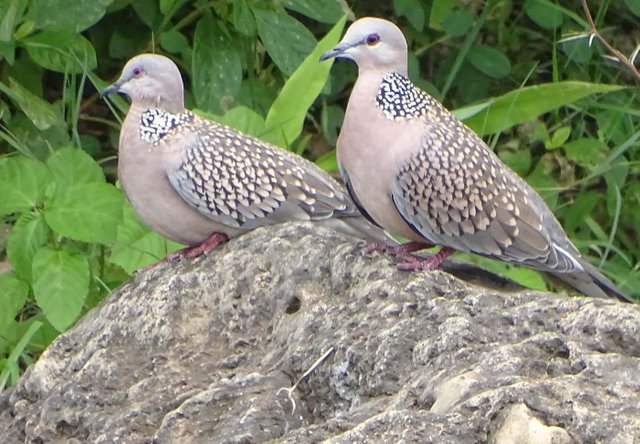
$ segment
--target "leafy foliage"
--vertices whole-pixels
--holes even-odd
[[[116,185],[115,164],[119,116],[126,112],[126,101],[116,97],[100,102],[98,92],[116,76],[128,58],[143,51],[165,52],[177,62],[185,78],[187,106],[234,127],[311,158],[326,169],[336,171],[335,142],[356,70],[351,63],[318,63],[319,55],[339,41],[347,16],[375,15],[390,18],[404,30],[410,46],[409,63],[411,80],[443,102],[489,142],[503,160],[541,192],[580,249],[627,292],[640,296],[640,254],[637,210],[640,204],[638,98],[633,75],[618,55],[613,65],[602,56],[612,54],[599,33],[590,46],[590,18],[581,14],[581,0],[527,0],[523,2],[443,0],[395,0],[389,4],[354,2],[352,12],[341,0],[223,0],[212,2],[196,0],[78,0],[71,3],[60,0],[0,0],[0,219],[6,229],[0,231],[0,258],[4,258],[0,280],[0,388],[13,382],[39,352],[134,271],[180,247],[149,231],[138,219]],[[638,1],[598,3],[594,24],[621,54],[634,55],[632,30],[639,25]],[[469,256],[472,260],[538,289],[547,285],[537,272]]]

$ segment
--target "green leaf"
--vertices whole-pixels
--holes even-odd
[[[339,0],[282,0],[282,5],[286,8],[290,9],[320,22],[332,24],[336,23],[341,18],[344,13]]]
[[[563,226],[568,233],[574,232],[577,227],[584,223],[586,217],[590,215],[601,199],[601,194],[591,191],[584,191],[578,195],[574,201],[569,205],[563,219]]]
[[[47,187],[51,182],[51,178],[47,170],[43,164],[37,161],[21,156],[14,156],[4,160],[4,162],[0,162],[0,197],[0,216],[11,213],[26,211],[36,206],[41,203]]]
[[[36,301],[46,317],[57,330],[64,331],[75,321],[80,314],[89,290],[90,276],[88,259],[85,255],[74,251],[58,250],[48,247],[43,247],[36,253],[33,263],[33,289]]]
[[[246,0],[235,0],[233,3],[233,23],[236,30],[247,37],[256,37],[256,23],[249,6]]]
[[[65,30],[45,30],[31,37],[25,38],[21,42],[26,49],[30,57],[39,65],[47,69],[63,73],[80,73],[95,69],[97,65],[96,55],[95,50],[90,42],[81,35]]]
[[[111,184],[93,182],[92,183],[58,187],[51,204],[44,213],[46,222],[53,231],[63,236],[76,240],[87,242],[109,244],[115,241],[117,236],[117,227],[122,219],[122,206],[123,194]]]
[[[559,46],[571,61],[581,64],[586,63],[590,60],[594,52],[590,44],[590,40],[589,35],[585,33],[581,38],[568,39],[561,41]]]
[[[0,81],[0,90],[16,102],[25,114],[39,130],[45,130],[53,126],[64,126],[63,120],[57,108],[34,94],[10,77],[8,86]]]
[[[324,154],[317,159],[316,158],[315,164],[321,168],[326,171],[333,172],[338,171],[338,167],[335,149]]]
[[[531,153],[529,149],[519,149],[515,151],[501,151],[499,154],[500,158],[512,169],[517,173],[522,176],[526,175],[529,171],[531,167],[532,162],[532,158]]]
[[[31,283],[33,258],[37,250],[46,243],[48,230],[41,213],[24,213],[17,221],[9,234],[7,241],[7,255],[15,273],[23,281]]]
[[[561,82],[544,84],[521,88],[492,99],[480,105],[476,105],[459,109],[454,112],[455,115],[469,115],[468,109],[481,110],[471,117],[465,118],[465,123],[480,135],[498,133],[514,126],[533,119],[544,113],[554,110],[588,96],[598,93],[604,93],[622,89],[625,86],[611,85],[574,81]]]
[[[180,6],[186,2],[186,0],[160,0],[159,4],[160,12],[165,16],[179,8]]]
[[[102,169],[91,156],[84,151],[73,147],[66,147],[55,151],[46,161],[46,165],[51,173],[53,178],[58,184],[70,186],[95,182],[105,182],[105,178]]]
[[[493,260],[475,255],[469,254],[458,254],[461,259],[476,264],[482,268],[505,276],[528,288],[543,290],[547,289],[545,281],[539,272],[534,270],[499,261]]]
[[[499,50],[486,45],[474,45],[469,50],[467,56],[470,63],[480,71],[493,78],[501,78],[507,75],[511,72],[511,65],[509,59]]]
[[[0,23],[0,42],[9,42],[13,39],[13,35],[17,24],[21,22],[22,16],[28,3],[28,0],[11,0],[5,10],[0,11],[3,17]]]
[[[6,360],[6,366],[0,373],[0,392],[4,391],[4,388],[9,384],[11,385],[16,384],[19,378],[19,362],[20,358],[24,359],[23,351],[32,341],[43,325],[43,323],[34,319],[36,317],[31,317],[19,327],[28,326],[25,332],[15,344]],[[12,333],[18,332],[22,329],[13,329]]]
[[[468,33],[473,25],[474,16],[472,12],[466,9],[462,10],[454,11],[447,15],[442,24],[443,31],[450,37],[459,37]]]
[[[429,19],[429,27],[436,30],[441,30],[445,20],[450,14],[453,10],[455,6],[454,2],[450,0],[434,0],[432,4]]]
[[[0,333],[15,320],[16,316],[23,307],[28,295],[29,285],[17,278],[14,274],[10,273],[0,274]]]
[[[219,22],[213,20],[211,14],[205,14],[198,22],[195,32],[192,64],[193,90],[196,103],[198,107],[214,113],[219,113],[229,108],[239,90],[242,80],[242,69],[240,56],[232,40]]]
[[[414,0],[394,0],[393,3],[394,10],[398,16],[402,16],[406,18],[412,26],[415,29],[420,32],[423,30],[426,18],[424,10],[421,4]]]
[[[553,211],[557,206],[559,192],[557,183],[554,179],[550,171],[552,162],[549,159],[551,155],[549,154],[543,156],[538,162],[532,172],[526,177],[526,181],[537,191],[550,208]]]
[[[221,117],[215,120],[221,123],[253,136],[258,137],[262,137],[266,132],[266,126],[264,118],[252,109],[242,106],[238,106],[228,111]]]
[[[309,54],[313,49],[316,44],[315,36],[303,25],[298,21],[284,13],[258,9],[254,9],[254,14],[256,19],[258,31],[262,42],[273,61],[285,75],[291,75]]]
[[[8,42],[0,41],[0,60],[5,59],[9,65],[14,65],[15,59],[15,54],[16,46],[14,42]]]
[[[627,7],[635,16],[640,17],[640,0],[624,0],[624,2]]]
[[[571,132],[571,126],[563,126],[554,132],[552,136],[549,140],[545,142],[545,148],[549,150],[555,149],[561,146],[569,139]]]
[[[68,29],[76,32],[80,32],[97,22],[104,16],[106,9],[114,0],[39,0],[35,1],[30,1],[26,19],[34,22],[37,28],[46,29]]]
[[[588,167],[593,167],[605,160],[608,148],[606,144],[598,139],[583,137],[567,143],[563,146],[567,158],[572,161],[581,166]]]
[[[134,0],[131,4],[134,10],[143,23],[148,27],[153,30],[161,23],[162,17],[160,9],[158,4],[156,0]]]
[[[262,138],[282,147],[288,147],[302,132],[306,113],[322,90],[330,72],[332,62],[318,62],[320,55],[338,44],[346,19],[346,15],[338,22],[307,57],[285,84],[281,92],[272,105],[266,117],[266,125],[269,130]]]
[[[524,10],[528,17],[541,27],[545,29],[551,30],[559,28],[563,22],[563,14],[557,7],[557,6],[547,0],[526,0],[524,4]]]
[[[180,248],[181,245],[165,239],[159,235],[151,231],[140,221],[135,212],[129,203],[125,201],[123,209],[123,221],[118,227],[116,244],[113,246],[111,254],[107,260],[112,263],[121,267],[130,274],[141,268],[159,261],[169,253]]]
[[[187,39],[183,34],[176,30],[172,30],[165,32],[160,35],[160,44],[167,52],[174,53],[178,54],[189,49],[189,43]]]
[[[326,140],[331,146],[335,146],[337,142],[339,128],[340,128],[344,119],[344,110],[341,106],[324,104],[322,108],[321,118],[322,132]]]

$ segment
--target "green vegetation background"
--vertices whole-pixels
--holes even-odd
[[[338,41],[349,18],[373,15],[391,19],[403,29],[410,45],[410,77],[478,131],[503,160],[541,192],[581,251],[629,294],[640,296],[640,249],[638,245],[640,200],[638,72],[618,61],[598,38],[588,38],[592,29],[579,0],[478,1],[474,0],[396,0],[385,2],[330,0],[0,0],[0,389],[15,382],[20,373],[56,337],[137,269],[179,247],[150,232],[138,221],[116,184],[117,142],[120,122],[128,103],[120,97],[100,100],[98,91],[115,79],[127,59],[142,52],[164,53],[177,62],[185,78],[187,106],[312,159],[324,168],[335,171],[335,143],[356,69],[349,62],[318,63],[319,55]],[[610,44],[624,55],[635,58],[640,16],[640,0],[601,0],[590,4],[596,27]],[[546,285],[538,273],[470,256],[466,258],[505,274],[529,286],[544,289]]]

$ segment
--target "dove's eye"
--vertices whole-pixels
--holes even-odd
[[[375,45],[380,41],[380,37],[379,35],[374,33],[367,36],[366,41],[367,45],[371,46]]]

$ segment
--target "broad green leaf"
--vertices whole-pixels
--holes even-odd
[[[272,105],[266,117],[266,125],[269,131],[263,138],[282,147],[287,147],[301,134],[306,113],[322,90],[328,77],[332,62],[318,62],[320,56],[338,43],[346,20],[346,16],[339,21],[306,58],[285,84],[280,93]]]
[[[145,25],[154,31],[162,20],[162,15],[157,0],[135,0],[130,4],[138,16]]]
[[[85,242],[109,244],[115,241],[117,236],[117,227],[122,219],[122,206],[123,194],[111,184],[94,182],[86,184],[79,184],[71,186],[61,186],[57,189],[52,202],[44,213],[46,222],[54,232],[72,239]]]
[[[590,60],[594,53],[593,49],[589,43],[590,41],[589,35],[585,33],[582,38],[578,38],[567,40],[563,40],[559,45],[562,50],[571,61],[582,64],[582,63],[586,63]]]
[[[11,157],[0,162],[0,216],[15,212],[20,212],[28,210],[36,206],[42,202],[46,188],[51,182],[50,174],[42,163],[19,155]]]
[[[80,32],[97,22],[104,16],[106,9],[114,0],[38,0],[29,2],[29,8],[26,15],[26,19],[34,22],[36,27],[40,29],[68,29],[76,32]]]
[[[465,9],[454,11],[447,15],[442,24],[442,28],[445,33],[451,37],[459,37],[464,35],[469,32],[473,24],[474,16],[470,10]]]
[[[232,40],[219,22],[215,21],[210,14],[205,14],[198,22],[195,32],[192,64],[193,88],[194,96],[198,107],[214,113],[220,113],[228,108],[233,101],[235,96],[238,92],[242,81],[242,69],[240,56]]]
[[[234,0],[233,5],[233,21],[235,29],[242,34],[248,37],[254,37],[256,34],[256,21],[246,0]]]
[[[236,98],[239,105],[245,106],[254,110],[265,117],[273,102],[277,96],[277,92],[273,86],[268,84],[267,79],[251,78],[244,81]]]
[[[9,85],[0,82],[0,90],[16,102],[25,114],[39,130],[45,130],[53,126],[65,126],[62,117],[55,106],[50,104],[41,98],[32,93],[11,77],[9,79]]]
[[[159,261],[169,253],[180,248],[180,244],[165,239],[159,235],[151,231],[141,222],[128,202],[125,202],[123,208],[123,222],[118,226],[116,243],[113,245],[111,254],[108,259],[111,263],[118,265],[130,274],[141,268]]]
[[[624,2],[627,7],[636,17],[640,17],[640,0],[624,0]]]
[[[554,4],[547,0],[526,0],[524,4],[524,10],[528,17],[542,28],[550,30],[556,29],[562,25],[563,21],[563,14]]]
[[[29,286],[24,282],[11,273],[0,274],[0,334],[9,325],[14,321],[16,316],[23,307],[28,295],[29,290]]]
[[[325,23],[334,24],[341,18],[344,13],[339,0],[282,0],[282,5],[286,8],[290,9],[318,21]]]
[[[253,136],[258,137],[262,137],[266,132],[266,126],[264,118],[252,109],[243,106],[239,106],[230,110],[217,120],[221,123]]]
[[[563,126],[556,130],[548,141],[545,142],[545,148],[549,150],[555,149],[560,147],[569,139],[571,132],[571,126]]]
[[[41,213],[25,213],[17,220],[8,236],[7,243],[7,255],[15,273],[23,281],[31,283],[33,258],[37,250],[46,243],[48,230]]]
[[[160,43],[163,48],[168,52],[173,53],[181,53],[189,48],[189,42],[185,36],[180,32],[176,30],[171,30],[166,32],[165,32],[160,35]]]
[[[426,17],[425,12],[420,2],[413,0],[393,0],[393,6],[395,11],[398,16],[402,16],[406,18],[412,26],[415,29],[420,32],[423,30]]]
[[[520,149],[513,151],[501,151],[499,154],[500,158],[512,169],[517,173],[522,176],[526,175],[529,171],[531,167],[532,161],[531,151],[527,148],[525,149]]]
[[[498,133],[514,126],[533,119],[544,113],[554,110],[588,96],[598,93],[604,93],[622,89],[625,86],[609,85],[576,81],[563,81],[520,88],[488,101],[481,105],[473,105],[474,109],[481,110],[471,117],[465,118],[465,123],[480,135]],[[468,114],[469,107],[464,107],[453,112],[456,116]]]
[[[450,0],[433,0],[429,20],[429,27],[436,30],[441,30],[446,17],[450,15],[453,10],[456,4]]]
[[[178,9],[182,4],[186,3],[187,0],[160,0],[159,3],[160,12],[165,16],[174,11]]]
[[[576,228],[584,222],[586,217],[590,215],[601,199],[602,194],[591,191],[584,191],[578,195],[574,201],[569,205],[563,219],[563,226],[568,233],[574,232]]]
[[[344,120],[344,110],[341,106],[324,104],[322,108],[321,119],[322,131],[328,143],[332,146],[336,145],[338,136],[338,132]]]
[[[593,167],[605,160],[608,148],[606,144],[598,139],[583,137],[567,143],[563,147],[567,158],[581,166],[588,167]]]
[[[285,75],[291,75],[309,54],[313,49],[316,44],[315,36],[302,24],[298,21],[285,13],[259,9],[253,9],[260,38],[272,60]]]
[[[511,64],[508,58],[499,50],[486,45],[474,45],[468,50],[467,57],[470,63],[480,71],[493,78],[501,78],[507,75],[511,72]]]
[[[64,331],[75,321],[80,314],[89,290],[90,276],[88,258],[83,254],[78,252],[65,250],[56,250],[50,247],[42,247],[35,255],[33,263],[33,289],[36,301],[46,317],[57,330]]]
[[[51,173],[53,178],[58,184],[70,186],[95,182],[105,182],[105,178],[102,169],[91,156],[84,151],[73,147],[66,147],[55,151],[46,161],[46,165]]]
[[[15,55],[16,47],[15,43],[10,41],[10,42],[0,41],[0,60],[5,59],[9,65],[14,65],[15,59]]]
[[[21,43],[26,48],[29,55],[36,63],[44,68],[62,73],[81,73],[86,71],[95,69],[97,65],[96,55],[95,50],[90,42],[81,35],[67,30],[45,30],[31,37],[23,39]]]

